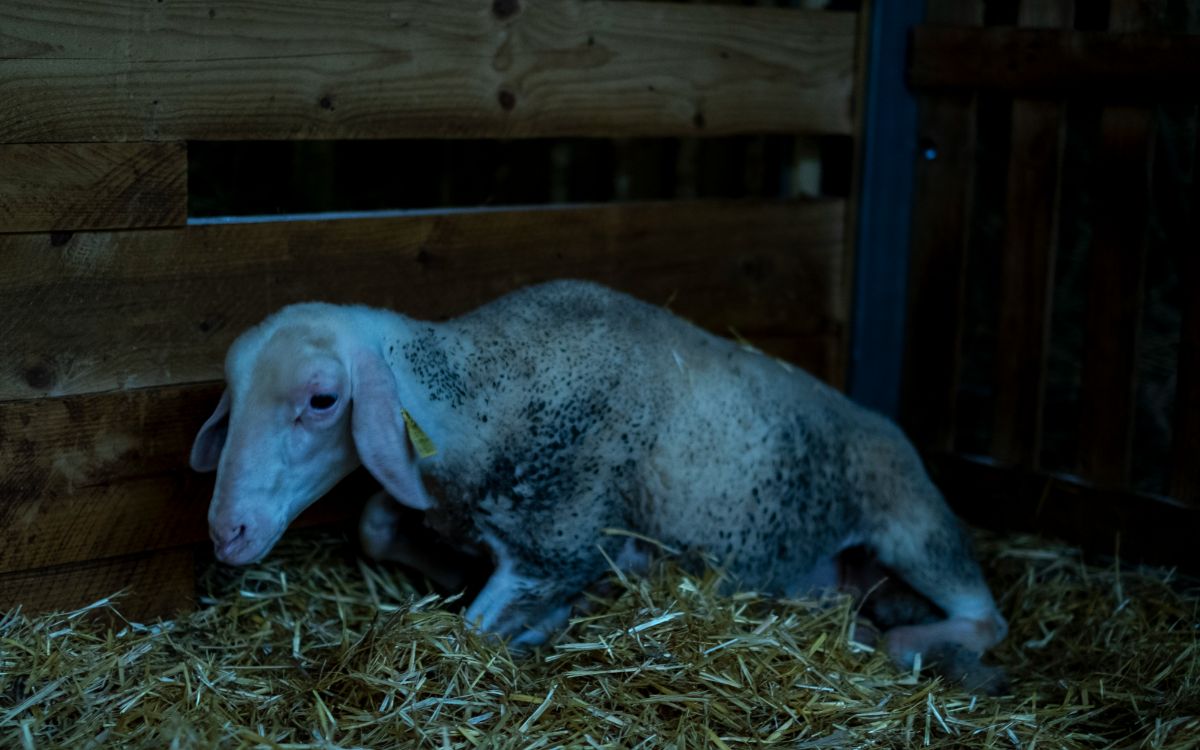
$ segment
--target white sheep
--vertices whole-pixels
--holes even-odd
[[[926,475],[918,456],[896,426],[803,372],[694,327],[665,310],[591,283],[564,281],[526,288],[444,323],[418,321],[387,310],[317,304],[288,306],[238,337],[226,357],[227,392],[195,440],[191,462],[197,471],[219,471],[208,519],[218,558],[230,564],[253,563],[267,554],[296,516],[361,462],[397,502],[426,512],[430,523],[462,548],[490,553],[496,569],[465,615],[474,626],[523,646],[537,644],[566,621],[572,601],[607,570],[606,557],[633,568],[647,559],[636,536],[716,559],[740,585],[785,596],[839,583],[838,553],[859,544],[941,610],[933,620],[891,627],[883,636],[892,659],[907,668],[917,656],[959,663],[957,678],[988,690],[998,689],[1003,675],[976,661],[1007,632],[960,525]],[[369,553],[420,565],[392,528],[388,500],[374,499],[363,516],[362,536]]]

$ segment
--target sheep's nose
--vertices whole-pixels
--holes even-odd
[[[244,537],[246,531],[246,527],[243,523],[242,525],[229,525],[219,528],[214,526],[210,530],[210,535],[218,551],[224,550],[229,548]]]

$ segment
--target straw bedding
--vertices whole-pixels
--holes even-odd
[[[118,605],[101,602],[89,611],[37,617],[11,612],[0,621],[0,747],[384,747],[485,748],[620,747],[730,748],[772,746],[795,748],[886,747],[1196,747],[1200,741],[1200,586],[1164,571],[1087,565],[1075,550],[1028,538],[980,538],[981,554],[1013,631],[994,658],[1010,670],[1015,694],[1001,699],[975,698],[937,681],[895,672],[882,655],[848,641],[853,606],[844,599],[787,602],[718,593],[716,573],[693,577],[664,564],[647,577],[617,581],[614,590],[552,645],[523,660],[465,631],[452,603],[417,592],[400,571],[359,562],[336,535],[291,536],[265,564],[245,570],[209,569],[202,578],[206,607],[174,621],[147,626],[93,615]]]

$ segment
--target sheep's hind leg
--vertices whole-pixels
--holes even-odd
[[[960,684],[969,690],[995,694],[1008,692],[1008,680],[1002,669],[985,665],[981,661],[982,654],[1003,639],[1008,625],[998,610],[974,556],[964,528],[947,508],[928,507],[903,518],[892,518],[871,541],[880,561],[944,612],[946,617],[930,622],[894,626],[884,633],[884,643],[889,655],[901,668],[911,668],[917,656],[949,680]]]

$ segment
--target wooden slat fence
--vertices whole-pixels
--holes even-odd
[[[191,603],[193,560],[207,540],[205,514],[213,480],[185,468],[190,441],[219,396],[224,350],[239,332],[283,304],[310,299],[390,306],[417,317],[446,318],[528,283],[559,277],[594,278],[671,309],[720,334],[737,334],[838,384],[845,372],[849,267],[846,200],[711,200],[392,212],[352,218],[188,222],[188,141],[437,138],[663,137],[777,133],[846,136],[854,133],[854,86],[860,19],[858,13],[650,2],[595,3],[578,0],[550,3],[327,0],[78,4],[67,0],[29,0],[0,6],[0,421],[0,612],[17,602],[33,609],[76,607],[130,585],[125,612],[136,617],[164,614]],[[359,472],[299,522],[345,522],[372,482]],[[555,162],[548,194],[562,193],[563,172]]]
[[[1138,356],[1145,309],[1156,157],[1158,103],[1168,102],[1176,113],[1200,102],[1200,36],[1165,33],[1150,20],[1154,2],[1112,0],[1107,31],[1074,31],[1073,0],[1017,2],[1015,25],[983,27],[980,5],[928,0],[928,23],[914,31],[909,73],[925,116],[922,171],[917,184],[904,422],[928,456],[935,476],[965,516],[992,526],[1039,529],[1083,541],[1099,551],[1199,568],[1192,541],[1200,531],[1200,456],[1196,445],[1200,387],[1197,365],[1195,284],[1200,237],[1194,218],[1173,238],[1171,264],[1178,269],[1180,316],[1172,456],[1156,456],[1162,484],[1151,492],[1135,484],[1133,461],[1138,422]],[[1068,218],[1085,226],[1087,260],[1081,295],[1082,342],[1075,385],[1077,421],[1072,461],[1045,463],[1047,384],[1058,294],[1070,293],[1058,257],[1063,236],[1064,156],[1072,106],[1098,110],[1095,135],[1076,133],[1076,152],[1088,147],[1085,212]],[[985,193],[1003,196],[998,222],[981,230],[999,234],[995,250],[974,247],[967,241],[986,214],[971,198],[981,192],[973,168],[984,156],[973,138],[981,112],[974,103],[982,96],[1008,105],[1006,190]],[[961,410],[965,359],[975,362],[972,400],[990,403],[986,440],[966,440]],[[970,297],[991,310],[986,320],[973,319],[963,302]],[[1193,178],[1180,189],[1196,191],[1194,150],[1178,171]],[[984,398],[978,394],[980,362],[990,363]],[[966,455],[964,446],[983,444],[987,455]]]

